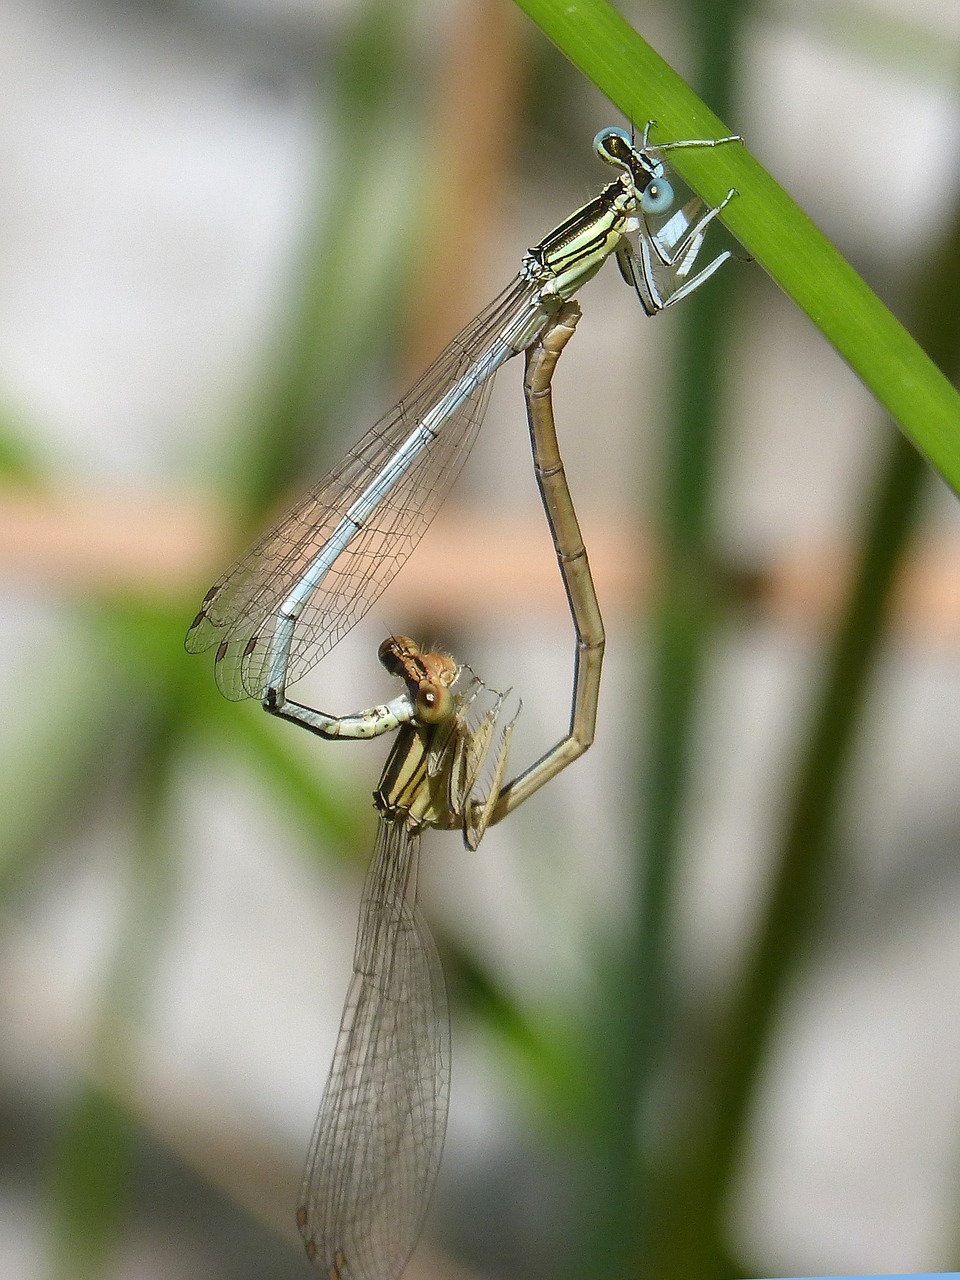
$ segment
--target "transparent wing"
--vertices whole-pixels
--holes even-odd
[[[642,213],[642,227],[631,243],[624,245],[617,253],[618,263],[625,280],[635,288],[647,313],[651,315],[675,303],[702,285],[735,251],[736,241],[722,224],[715,221],[717,210],[708,205],[686,185],[674,171],[669,170],[669,180],[674,189],[676,199],[671,209],[663,214]],[[708,253],[704,253],[705,240],[709,237]]]
[[[497,720],[493,728],[486,751],[465,808],[463,829],[465,844],[471,849],[477,848],[486,830],[503,787],[511,736],[520,707],[518,702],[515,715],[511,718],[502,717]]]
[[[647,234],[656,245],[665,262],[672,262],[680,246],[690,237],[691,231],[702,218],[709,207],[703,199],[685,188],[678,177],[671,171],[670,180],[675,189],[678,184],[688,193],[682,204],[659,216],[646,213],[642,215]]]
[[[476,849],[485,832],[503,785],[511,736],[521,709],[520,699],[508,693],[499,695],[496,705],[492,706],[479,724],[467,750],[468,767],[465,771],[467,788],[462,804],[464,841],[470,849]]]
[[[502,786],[511,734],[520,710],[520,701],[509,692],[505,694],[489,687],[473,674],[465,671],[470,676],[459,701],[452,744],[454,754],[450,774],[449,808],[462,820],[464,838],[468,848],[475,849],[483,836]]]
[[[187,651],[198,652],[217,645],[216,674],[221,691],[231,700],[262,696],[267,661],[280,607],[356,499],[381,472],[421,419],[470,368],[512,317],[530,304],[534,285],[519,278],[455,338],[398,405],[372,427],[359,444],[210,589],[186,637]],[[298,679],[341,639],[380,595],[416,546],[460,471],[479,428],[492,381],[490,377],[449,416],[434,438],[369,516],[316,589],[297,622],[290,653],[288,683]]]
[[[365,883],[354,968],[333,1063],[310,1147],[297,1217],[308,1255],[324,1276],[339,1280],[394,1280],[401,1272],[419,1236],[440,1161],[449,1099],[449,1023],[444,980],[435,946],[415,901],[419,838],[400,823],[382,818],[373,862]]]

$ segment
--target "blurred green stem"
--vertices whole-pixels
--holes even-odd
[[[131,763],[136,825],[131,846],[132,862],[127,905],[90,1047],[92,1077],[81,1081],[60,1122],[58,1140],[50,1170],[52,1249],[49,1274],[61,1280],[98,1280],[112,1272],[133,1191],[137,1126],[123,1099],[135,1093],[136,1062],[130,1059],[127,1042],[116,1035],[116,1027],[140,1020],[158,952],[160,933],[169,916],[174,882],[165,835],[169,772],[177,756],[178,729],[182,711],[175,692],[155,668],[148,698],[141,687],[132,693],[141,714],[137,737],[138,754]],[[179,664],[166,663],[167,673],[172,674]]]
[[[52,1204],[51,1223],[52,1238],[47,1273],[51,1280],[97,1280],[113,1272],[116,1252],[130,1198],[130,1185],[134,1159],[135,1128],[121,1104],[94,1084],[82,1083],[60,1118],[57,1143],[50,1171]]]
[[[597,1153],[589,1168],[592,1184],[587,1226],[591,1274],[613,1280],[647,1273],[653,1190],[651,1160],[646,1149],[665,1034],[670,1021],[666,962],[680,821],[684,815],[694,721],[712,627],[717,592],[713,582],[710,523],[715,465],[717,410],[732,284],[729,273],[721,276],[673,317],[679,341],[674,397],[663,397],[675,406],[664,431],[664,464],[659,504],[662,545],[659,592],[652,624],[653,653],[650,680],[649,753],[638,787],[637,891],[633,917],[619,953],[610,960],[610,1010],[604,1021],[602,1073],[606,1080],[597,1133]],[[689,18],[700,54],[700,77],[719,110],[728,111],[734,88],[737,35],[746,5],[728,0],[694,0]],[[629,1120],[639,1116],[640,1149],[635,1126]]]
[[[127,726],[135,723],[138,751],[132,764],[137,827],[132,846],[130,895],[91,1048],[90,1079],[82,1081],[65,1111],[50,1171],[52,1235],[51,1274],[71,1280],[97,1280],[111,1271],[132,1192],[137,1126],[124,1101],[135,1096],[136,1065],[115,1027],[140,1020],[177,883],[166,840],[171,773],[194,730],[209,722],[209,699],[193,696],[195,680],[187,674],[181,638],[190,613],[174,623],[170,613],[103,601],[97,615],[101,633],[96,652],[110,654],[116,667],[106,686],[123,701],[97,710]],[[388,0],[367,0],[339,61],[334,128],[340,148],[328,198],[321,196],[294,306],[261,412],[233,475],[241,523],[257,523],[282,489],[297,478],[322,420],[349,388],[356,348],[367,350],[384,327],[367,325],[368,312],[382,310],[382,296],[394,296],[389,266],[373,278],[373,296],[367,296],[350,269],[360,222],[356,207],[375,190],[379,175],[373,162],[386,122],[395,121],[405,42],[400,38],[413,16]],[[338,813],[313,792],[303,803],[318,826],[336,826]],[[273,752],[273,781],[296,788],[295,769]],[[388,231],[404,234],[402,218],[393,217]]]
[[[844,614],[824,665],[824,676],[796,773],[780,846],[775,859],[770,893],[732,1001],[719,1027],[695,1131],[686,1148],[670,1152],[677,1165],[663,1175],[661,1208],[650,1272],[664,1280],[714,1280],[738,1274],[727,1259],[724,1238],[725,1215],[759,1079],[783,1001],[829,909],[825,888],[835,880],[837,814],[875,661],[882,645],[891,594],[920,514],[929,469],[905,438],[893,433],[865,521],[859,562]],[[916,301],[918,336],[944,367],[955,372],[960,364],[960,208],[958,203],[951,232],[929,261]]]
[[[369,358],[389,335],[390,327],[370,324],[370,309],[381,309],[384,299],[398,296],[398,275],[404,268],[390,247],[379,257],[371,241],[360,238],[361,211],[379,195],[385,138],[396,119],[408,65],[405,54],[413,14],[391,0],[368,0],[361,7],[337,61],[332,127],[335,153],[310,215],[300,270],[292,284],[292,308],[278,343],[275,367],[268,374],[261,411],[253,426],[250,450],[243,459],[238,478],[244,525],[260,527],[263,515],[290,486],[302,487],[303,466],[353,385],[359,345]],[[379,278],[370,297],[357,255],[376,260]],[[400,217],[381,224],[401,240],[408,230]]]
[[[641,875],[639,989],[646,997],[639,1011],[641,1023],[638,1087],[644,1136],[657,1132],[657,1084],[664,1069],[664,1046],[669,1043],[673,1023],[668,968],[678,857],[687,805],[697,715],[720,603],[711,525],[717,454],[723,362],[736,279],[728,271],[677,317],[679,347],[672,402],[675,407],[665,437],[665,482],[661,502],[661,525],[664,541],[660,593],[653,621],[653,657],[649,760],[641,790],[639,865]],[[737,51],[750,0],[689,0],[690,22],[699,56],[697,88],[722,116],[732,116],[737,82]],[[642,1147],[637,1196],[637,1253],[628,1275],[657,1276],[658,1171],[656,1150]]]

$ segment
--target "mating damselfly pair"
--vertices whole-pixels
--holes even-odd
[[[308,1255],[328,1280],[395,1280],[418,1238],[438,1167],[446,1121],[449,1078],[448,1022],[443,977],[432,940],[416,905],[416,863],[424,827],[460,828],[469,847],[593,742],[604,640],[602,621],[556,438],[549,388],[554,367],[580,316],[572,297],[612,255],[649,316],[663,310],[701,286],[731,254],[728,249],[700,264],[707,230],[734,192],[714,209],[695,196],[679,205],[662,155],[673,149],[718,146],[739,138],[651,143],[649,123],[639,143],[621,128],[604,129],[595,137],[595,151],[619,176],[524,255],[516,279],[459,334],[390,413],[208,592],[185,641],[191,653],[214,647],[218,687],[229,698],[258,697],[266,709],[325,738],[364,738],[399,730],[375,797],[381,827],[363,895],[354,967],[333,1064],[310,1149],[297,1219]],[[399,698],[351,716],[332,716],[288,699],[286,692],[364,615],[412,552],[455,479],[478,432],[495,370],[519,352],[527,352],[524,390],[536,472],[574,623],[576,646],[570,726],[567,735],[510,783],[503,782],[515,709],[447,655],[423,652],[404,636],[383,642],[380,658],[406,685]]]

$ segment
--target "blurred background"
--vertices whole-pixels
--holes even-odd
[[[385,743],[324,744],[216,693],[209,659],[185,656],[181,639],[206,588],[296,491],[320,476],[514,272],[522,252],[607,181],[589,142],[617,114],[505,0],[1,0],[0,17],[0,623],[8,656],[0,734],[0,1275],[21,1278],[275,1278],[312,1275],[293,1223],[300,1171],[340,1020]],[[557,423],[607,623],[608,645],[595,749],[468,854],[453,834],[426,838],[420,883],[452,989],[454,1060],[450,1125],[437,1193],[409,1280],[755,1276],[960,1269],[960,519],[955,498],[927,471],[816,331],[754,266],[734,264],[678,310],[649,321],[610,265],[580,295],[585,316],[556,376]],[[960,367],[960,13],[955,0],[625,0],[620,9],[738,132],[951,375]],[[375,648],[390,630],[438,642],[525,703],[511,758],[518,769],[563,733],[568,716],[574,640],[528,460],[518,361],[501,372],[483,433],[457,488],[398,583],[300,687],[302,700],[342,713],[393,695]]]

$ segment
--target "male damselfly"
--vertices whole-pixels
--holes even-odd
[[[531,346],[561,308],[612,254],[650,316],[677,302],[705,282],[731,254],[727,249],[696,270],[707,229],[735,192],[713,209],[695,195],[679,208],[662,156],[673,149],[719,146],[739,138],[651,143],[649,123],[638,146],[622,128],[604,128],[593,142],[600,158],[620,171],[618,177],[525,254],[517,278],[455,338],[407,394],[332,471],[242,557],[208,592],[185,640],[190,652],[216,647],[215,668],[218,685],[227,698],[257,697],[271,710],[284,699],[286,686],[301,677],[357,622],[396,574],[423,534],[464,463],[483,417],[493,373],[508,359]]]

